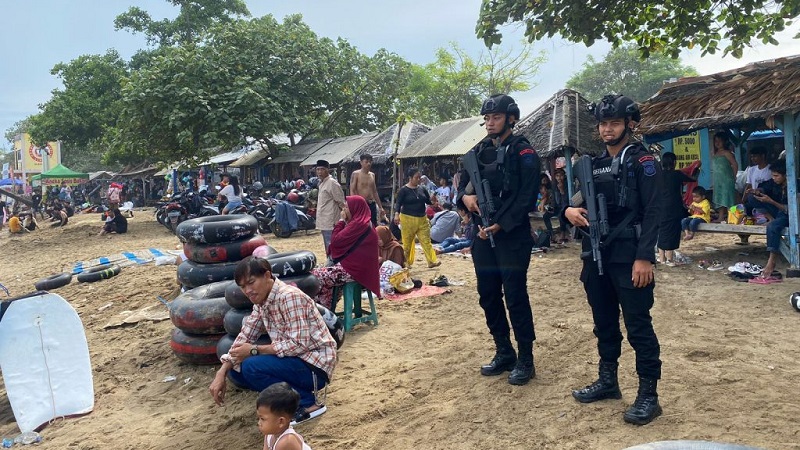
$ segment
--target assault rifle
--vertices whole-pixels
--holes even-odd
[[[467,195],[477,195],[478,199],[478,205],[481,212],[480,217],[484,228],[491,226],[490,217],[493,217],[496,211],[489,182],[481,177],[476,152],[472,149],[466,153],[463,159],[464,167],[469,176],[470,181],[465,190]],[[495,244],[492,232],[486,232],[492,248],[494,248]]]
[[[608,235],[609,229],[606,198],[604,194],[596,194],[596,185],[593,176],[592,160],[590,156],[586,155],[580,157],[578,161],[574,166],[575,172],[580,184],[580,192],[584,202],[584,206],[588,214],[589,230],[587,231],[580,229],[582,233],[590,238],[593,260],[597,263],[599,275],[603,274],[601,251],[601,241],[604,236]]]

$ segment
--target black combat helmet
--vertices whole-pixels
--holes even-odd
[[[488,114],[494,114],[498,113],[513,116],[519,121],[520,115],[520,109],[512,97],[504,94],[494,94],[483,102],[480,112],[481,116]]]
[[[625,118],[629,118],[636,122],[641,120],[640,110],[636,102],[628,97],[621,95],[607,95],[602,98],[599,104],[593,103],[589,106],[589,110],[595,117],[598,122],[605,120]]]

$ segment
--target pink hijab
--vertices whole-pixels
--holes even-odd
[[[358,282],[363,286],[373,292],[380,293],[379,274],[380,265],[378,260],[379,252],[377,234],[371,225],[371,212],[365,200],[359,196],[347,196],[346,201],[352,218],[342,229],[334,230],[329,249],[330,257],[338,261],[346,271]]]

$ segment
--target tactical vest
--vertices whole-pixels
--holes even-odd
[[[505,145],[499,147],[494,147],[492,143],[482,143],[477,152],[477,157],[480,168],[481,176],[488,181],[492,192],[493,199],[499,210],[500,203],[505,195],[510,195],[513,190],[517,188],[516,183],[520,169],[519,164],[511,164],[512,153],[519,142],[529,143],[524,136],[512,136]]]

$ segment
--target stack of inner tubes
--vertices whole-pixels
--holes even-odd
[[[176,232],[184,247],[184,253],[187,258],[178,268],[177,276],[179,281],[185,288],[189,289],[215,282],[233,279],[236,263],[252,254],[255,249],[266,244],[265,240],[257,233],[258,223],[254,216],[243,214],[241,215],[221,215],[201,217],[184,221],[177,227]]]
[[[226,314],[231,308],[225,300],[226,289],[231,285],[235,286],[234,281],[220,281],[189,290],[181,294],[170,303],[170,318],[175,328],[171,334],[170,346],[177,357],[185,362],[193,364],[215,364],[219,361],[216,356],[216,347],[218,342],[225,334],[224,319]]]

